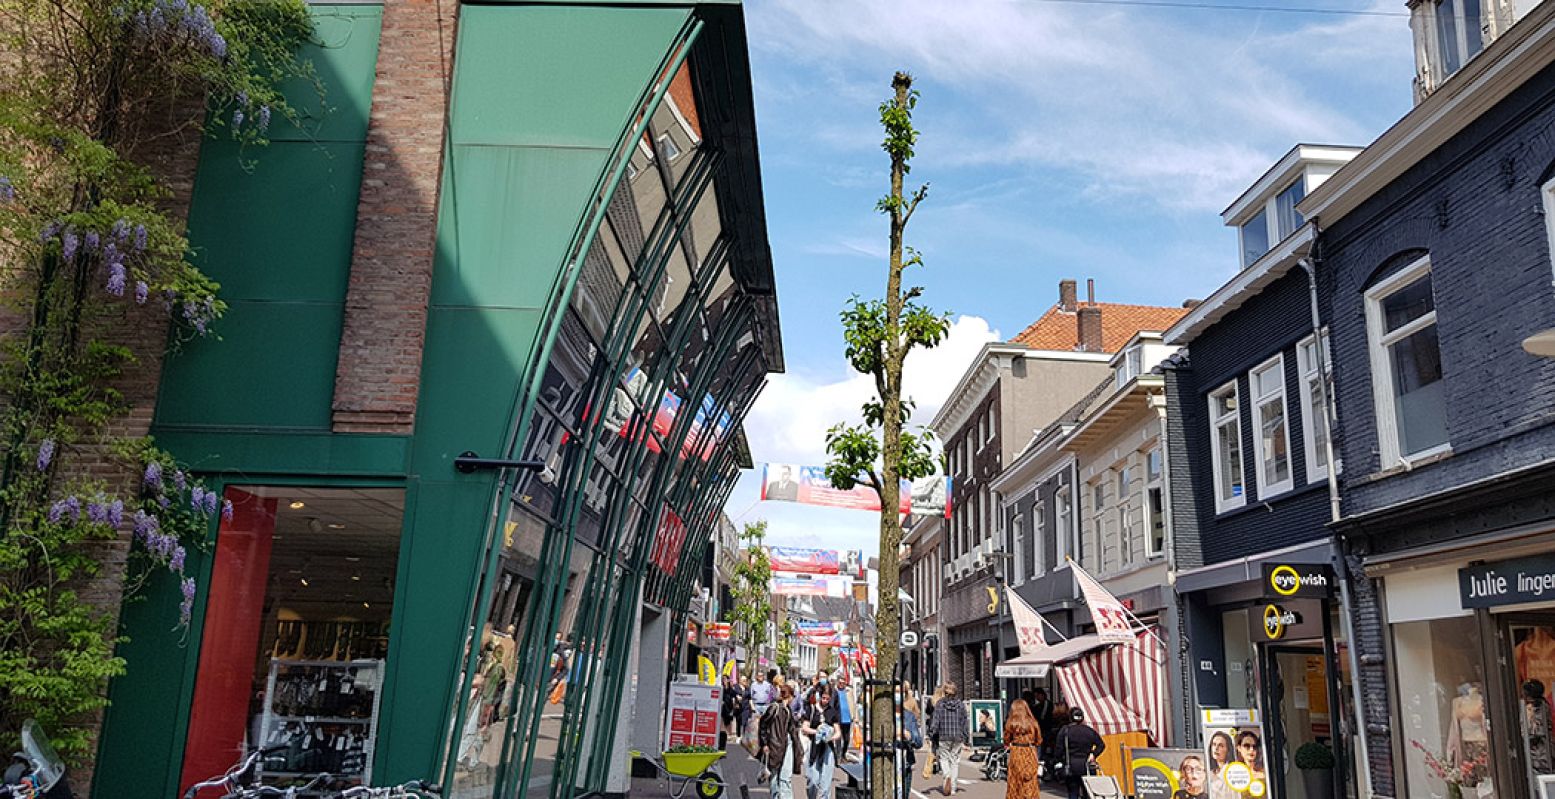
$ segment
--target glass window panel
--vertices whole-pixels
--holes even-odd
[[[1242,265],[1246,266],[1251,264],[1268,251],[1270,246],[1267,216],[1267,211],[1261,211],[1240,228],[1240,237],[1242,249]]]
[[[1236,413],[1238,408],[1237,399],[1237,395],[1235,391],[1231,391],[1215,397],[1216,416]]]
[[[1395,401],[1395,409],[1401,455],[1418,452],[1446,443],[1445,395],[1436,326],[1431,325],[1390,345],[1389,352]]]
[[[1304,197],[1304,178],[1299,176],[1297,180],[1276,196],[1276,209],[1279,238],[1282,240],[1296,230],[1303,222],[1303,218],[1296,210],[1296,206]]]
[[[1234,420],[1220,426],[1219,446],[1221,468],[1218,483],[1220,497],[1224,502],[1243,495],[1242,468],[1240,457],[1239,424]]]
[[[1152,487],[1147,491],[1149,522],[1149,553],[1153,555],[1160,554],[1164,548],[1164,513],[1163,492],[1160,487]]]
[[[1266,486],[1282,483],[1290,479],[1290,469],[1286,420],[1282,401],[1277,399],[1264,404],[1260,409],[1260,429],[1262,437],[1263,477]]]
[[[1162,460],[1160,448],[1153,448],[1146,453],[1146,460],[1147,480],[1151,481],[1155,481],[1160,479],[1162,475]]]
[[[1493,783],[1489,761],[1490,705],[1484,698],[1485,677],[1480,657],[1481,645],[1478,625],[1472,616],[1393,624],[1394,660],[1397,677],[1400,732],[1405,740],[1403,747],[1405,780],[1410,796],[1444,796],[1459,794],[1465,797],[1500,795]],[[1458,783],[1456,791],[1448,786],[1448,776]]]
[[[1393,292],[1381,300],[1384,319],[1384,332],[1391,332],[1434,310],[1434,299],[1432,293],[1432,283],[1430,273],[1406,286]]]
[[[1306,378],[1306,397],[1308,405],[1305,420],[1311,429],[1314,461],[1319,468],[1326,469],[1327,459],[1328,424],[1321,400],[1321,379],[1314,375]]]
[[[225,771],[239,753],[262,745],[283,747],[262,760],[258,776],[263,784],[287,787],[323,770],[336,774],[345,786],[370,783],[396,576],[405,493],[399,489],[347,489],[263,486],[228,486],[223,497],[233,505],[231,519],[220,522],[204,634],[185,757],[185,784]],[[247,708],[247,715],[227,712],[233,706]]]
[[[1455,72],[1462,66],[1465,55],[1460,47],[1459,41],[1458,0],[1441,0],[1437,8],[1436,16],[1438,45],[1442,62],[1442,78]],[[1472,4],[1477,4],[1478,0],[1467,0]]]

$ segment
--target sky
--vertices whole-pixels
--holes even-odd
[[[914,118],[920,137],[909,181],[932,186],[906,233],[926,262],[907,279],[925,288],[923,302],[952,314],[952,334],[942,346],[911,355],[904,370],[905,392],[918,402],[914,422],[928,424],[984,342],[1011,338],[1056,301],[1059,280],[1095,278],[1098,301],[1169,305],[1209,295],[1236,272],[1236,233],[1219,219],[1222,211],[1296,143],[1365,145],[1411,108],[1412,44],[1404,0],[1234,0],[1234,4],[1371,11],[1355,15],[1151,7],[1065,0],[745,0],[768,226],[776,277],[787,372],[772,377],[745,424],[757,470],[744,472],[726,508],[737,524],[767,519],[769,544],[878,551],[878,517],[870,513],[758,501],[761,462],[824,464],[824,430],[839,421],[855,421],[873,386],[844,361],[838,313],[851,294],[878,298],[884,290],[888,224],[873,208],[887,188],[889,161],[880,148],[878,108],[897,69],[912,73],[921,96]],[[1229,6],[1233,0],[1192,0]]]

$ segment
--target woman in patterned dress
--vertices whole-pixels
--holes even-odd
[[[1004,730],[1004,742],[1009,751],[1006,799],[1037,799],[1040,795],[1040,759],[1038,753],[1042,738],[1040,729],[1026,701],[1017,699],[1012,705],[1011,713]]]

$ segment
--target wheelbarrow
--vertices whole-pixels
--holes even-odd
[[[657,756],[648,756],[637,750],[632,750],[631,755],[652,765],[656,771],[665,778],[671,796],[675,799],[682,799],[690,786],[696,785],[696,796],[702,799],[716,799],[725,791],[725,784],[714,765],[726,754],[722,751],[706,752],[664,752]]]

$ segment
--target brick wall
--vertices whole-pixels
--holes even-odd
[[[408,434],[413,426],[434,254],[437,198],[441,174],[448,78],[451,73],[456,4],[425,0],[387,0],[385,4],[360,198],[333,403],[334,431]]]

